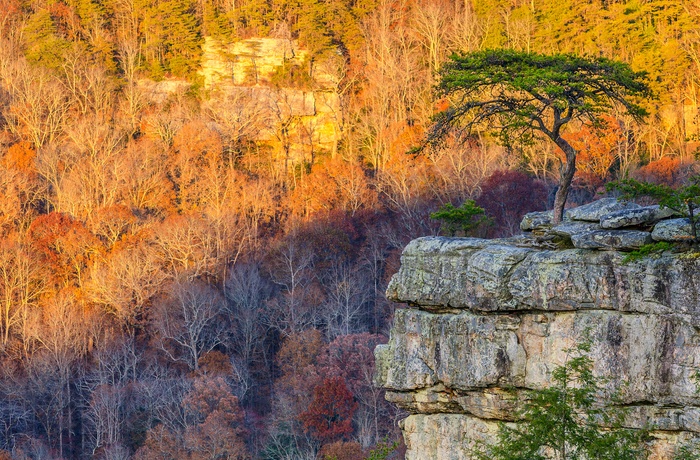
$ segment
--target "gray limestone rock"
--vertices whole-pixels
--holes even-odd
[[[689,323],[655,315],[627,314],[610,311],[579,311],[568,314],[558,313],[512,315],[437,314],[411,309],[397,310],[389,343],[381,347],[376,355],[382,373],[377,375],[377,384],[396,392],[424,392],[428,388],[440,386],[453,392],[468,392],[496,387],[543,388],[550,384],[553,366],[565,362],[569,350],[589,331],[594,341],[590,355],[594,363],[594,373],[605,379],[604,386],[611,391],[620,390],[620,399],[629,404],[656,401],[663,404],[683,405],[697,397],[693,374],[700,369],[700,334]]]
[[[530,231],[545,227],[548,227],[551,223],[553,216],[553,212],[551,211],[533,212],[527,213],[523,218],[520,224],[521,230],[526,231]]]
[[[678,218],[674,219],[664,220],[657,223],[654,228],[651,235],[655,241],[682,242],[687,242],[693,240],[690,221],[686,218]]]
[[[652,242],[651,234],[648,232],[633,230],[598,230],[581,233],[578,233],[571,236],[572,242],[576,248],[585,249],[624,250],[632,250],[637,249],[644,245]]]
[[[700,323],[700,275],[700,259],[669,253],[659,257],[623,264],[624,254],[616,251],[603,251],[579,249],[557,250],[540,250],[496,244],[490,246],[486,240],[470,239],[422,238],[411,243],[403,253],[401,269],[393,277],[387,290],[387,299],[417,306],[423,310],[453,312],[464,309],[476,312],[509,312],[529,310],[556,311],[599,309],[656,314],[689,314]]]
[[[487,240],[468,238],[424,237],[411,241],[404,250],[401,257],[402,267],[407,267],[406,271],[401,269],[392,279],[387,289],[387,298],[394,301],[419,304],[427,308],[434,306],[438,308],[458,308],[466,306],[466,301],[463,294],[471,285],[466,276],[466,269],[470,256],[491,243]]]
[[[605,229],[613,229],[632,226],[652,224],[662,219],[665,219],[674,215],[676,211],[656,205],[637,208],[620,210],[601,216],[600,221],[600,226]]]
[[[615,198],[604,198],[588,204],[567,210],[565,216],[569,219],[573,220],[599,222],[601,217],[616,211],[628,209],[635,209],[641,207],[635,203],[629,202],[619,201]]]
[[[522,380],[525,375],[525,356],[516,333],[520,320],[505,315],[485,316],[466,312],[457,314],[435,314],[412,309],[400,309],[395,311],[394,324],[389,343],[379,348],[375,355],[381,371],[376,376],[378,383],[385,388],[396,391],[416,390],[441,384],[452,389],[467,391],[476,388],[485,388],[501,382]]]
[[[410,415],[400,423],[407,449],[405,460],[473,460],[472,451],[484,443],[490,443],[496,440],[499,427],[498,422],[491,419],[484,419],[466,414],[422,413]],[[675,455],[675,448],[680,445],[700,442],[700,436],[687,432],[652,430],[647,433],[648,437],[647,446],[650,460],[670,460],[679,458]]]
[[[629,304],[629,273],[627,267],[620,265],[621,257],[618,253],[572,249],[557,251],[541,251],[533,253],[517,266],[511,275],[508,286],[510,293],[522,309],[543,310],[606,309],[627,309]]]
[[[580,222],[582,221],[575,222],[567,221],[551,228],[546,233],[570,238],[574,235],[582,233],[586,233],[595,230],[599,230],[600,226],[596,223],[590,222]]]
[[[407,450],[405,460],[464,460],[473,459],[470,453],[477,445],[477,441],[489,441],[495,438],[498,428],[498,423],[494,421],[483,420],[479,418],[460,414],[421,414],[411,415],[400,422]]]
[[[531,249],[498,244],[498,240],[483,240],[471,238],[453,239],[437,237],[428,237],[415,240],[408,245],[402,254],[402,269],[393,277],[387,290],[387,299],[421,305],[425,309],[473,308],[483,310],[496,310],[502,304],[507,306],[510,296],[506,288],[506,281],[513,267],[526,257]]]
[[[592,344],[590,352],[594,374],[600,377],[605,395],[615,393],[626,408],[624,426],[636,429],[650,427],[652,456],[659,460],[671,460],[676,443],[700,438],[700,388],[693,376],[700,371],[700,258],[669,252],[623,264],[624,252],[584,249],[544,250],[522,246],[524,239],[481,240],[477,239],[420,238],[408,245],[402,256],[402,266],[391,282],[387,294],[391,299],[408,303],[412,308],[396,309],[389,342],[376,348],[376,383],[387,390],[387,399],[412,414],[401,423],[407,447],[407,460],[469,460],[469,451],[477,442],[493,439],[500,421],[515,424],[514,415],[530,390],[550,386],[554,369],[566,362],[569,350],[587,334]],[[628,231],[597,231],[587,233],[623,234]],[[573,239],[586,233],[571,232]],[[607,241],[610,248],[620,243]]]

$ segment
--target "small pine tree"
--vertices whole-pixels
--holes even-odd
[[[642,439],[645,432],[621,428],[621,412],[597,407],[596,398],[601,392],[600,379],[594,376],[592,370],[592,361],[588,354],[590,350],[590,341],[586,341],[570,351],[571,355],[565,364],[556,368],[552,375],[553,385],[545,389],[532,391],[518,416],[522,421],[515,426],[501,425],[495,445],[479,445],[474,452],[474,457],[480,460],[638,460],[644,458]]]
[[[454,236],[460,230],[465,236],[481,224],[488,220],[483,216],[484,209],[476,205],[474,200],[466,200],[460,207],[456,208],[450,203],[446,203],[437,211],[430,214],[431,219],[442,221],[442,225],[441,230],[450,236]]]

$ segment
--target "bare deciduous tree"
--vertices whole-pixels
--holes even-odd
[[[236,264],[228,274],[225,285],[225,291],[228,302],[227,310],[231,323],[235,325],[234,333],[232,337],[233,348],[241,359],[245,366],[250,366],[256,355],[260,352],[265,334],[264,322],[265,306],[271,292],[268,282],[261,275],[259,266],[254,263]]]
[[[327,321],[327,333],[330,341],[341,335],[346,335],[366,330],[361,321],[366,314],[367,303],[371,294],[371,284],[367,274],[358,267],[350,265],[346,260],[336,260],[331,267],[328,278],[324,283],[326,295],[325,304]]]
[[[43,281],[36,259],[32,257],[31,253],[17,243],[9,240],[0,241],[0,340],[3,350],[7,347],[13,334],[25,328],[28,315],[28,309],[35,305],[42,292]]]
[[[13,132],[30,140],[37,149],[56,140],[63,132],[64,125],[69,107],[69,103],[62,85],[46,70],[40,67],[29,66],[24,59],[20,59],[5,68],[2,76],[12,97],[12,101],[8,111],[5,115],[6,121]]]
[[[225,302],[221,295],[213,288],[201,282],[176,280],[173,284],[170,297],[155,306],[153,325],[159,336],[159,347],[172,361],[183,362],[192,370],[198,369],[200,358],[205,354],[224,342],[226,334],[226,325],[221,321],[225,306]]]

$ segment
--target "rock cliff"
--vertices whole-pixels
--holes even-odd
[[[474,440],[487,440],[497,431],[498,421],[513,421],[519,392],[548,386],[553,368],[565,362],[567,352],[589,330],[593,343],[591,354],[595,374],[602,378],[607,389],[618,394],[626,412],[625,425],[635,428],[652,428],[652,459],[671,459],[676,445],[700,438],[700,390],[694,376],[700,369],[700,259],[696,253],[670,252],[623,264],[625,254],[616,250],[577,249],[545,249],[531,235],[499,240],[429,237],[416,239],[404,249],[400,271],[393,277],[386,295],[390,300],[406,303],[409,307],[397,309],[389,343],[376,348],[377,382],[387,390],[387,398],[411,414],[402,422],[408,460],[448,460],[467,459]]]
[[[283,143],[297,161],[303,161],[305,156],[312,156],[314,149],[335,152],[340,136],[340,98],[336,90],[339,81],[342,77],[342,67],[329,56],[312,66],[311,80],[306,82],[306,88],[293,87],[283,84],[280,88],[271,84],[275,74],[282,70],[284,66],[308,69],[308,51],[301,49],[295,40],[275,38],[251,38],[225,44],[211,37],[205,37],[200,73],[203,78],[204,87],[212,92],[214,98],[235,100],[238,105],[253,100],[255,114],[260,126],[254,139],[274,146],[279,150],[285,150]]]
[[[289,165],[290,169],[303,162],[311,162],[316,154],[323,152],[336,153],[343,129],[341,102],[337,87],[344,75],[343,58],[339,55],[330,55],[310,66],[308,62],[308,51],[300,48],[295,40],[275,38],[251,38],[228,43],[209,37],[204,37],[200,73],[205,91],[204,106],[215,112],[229,112],[241,136],[264,144],[272,148],[275,160]],[[148,79],[138,80],[138,88],[150,102],[163,103],[174,94],[183,93],[191,87],[191,83],[183,79],[169,78],[158,82]],[[302,86],[288,80],[272,84],[276,74],[283,73],[284,67],[302,69],[307,78]],[[221,128],[214,123],[215,130]]]

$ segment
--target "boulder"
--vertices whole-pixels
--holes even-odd
[[[588,204],[566,210],[565,217],[572,220],[599,222],[601,217],[616,211],[640,208],[640,206],[631,202],[619,201],[615,198],[604,198]]]
[[[536,230],[542,228],[546,228],[550,226],[553,218],[553,211],[543,211],[541,212],[531,212],[526,214],[523,218],[520,224],[520,229],[524,231],[531,231]]]
[[[599,230],[600,226],[596,223],[591,222],[571,221],[565,221],[558,225],[551,228],[546,232],[549,234],[570,238],[574,235],[583,233],[587,233],[595,230]]]
[[[651,234],[652,238],[656,241],[679,242],[689,242],[693,241],[690,220],[686,218],[679,218],[660,221],[656,224]]]
[[[650,232],[639,231],[635,230],[597,230],[582,233],[578,233],[571,236],[572,242],[576,248],[585,249],[624,250],[634,250],[652,242],[651,236]]]
[[[601,216],[600,221],[600,226],[605,229],[614,229],[624,227],[652,224],[660,220],[673,216],[676,212],[671,209],[656,205],[637,208],[620,210]]]

